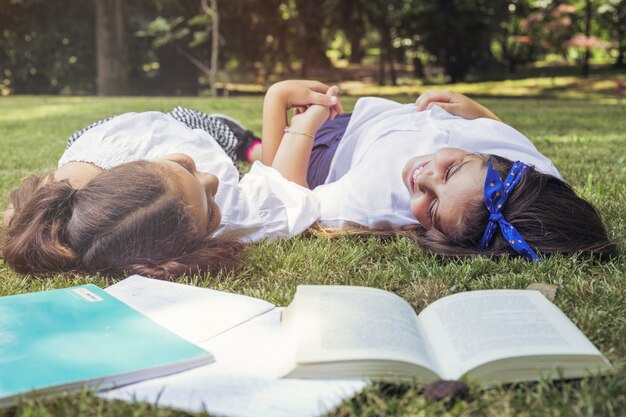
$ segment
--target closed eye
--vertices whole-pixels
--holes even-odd
[[[445,183],[454,175],[459,172],[462,167],[470,161],[466,160],[465,161],[452,163],[447,167],[443,177]],[[428,214],[432,227],[439,229],[437,226],[438,221],[437,220],[439,216],[438,212],[435,208],[435,203],[438,202],[438,198],[434,198],[429,207]],[[437,203],[437,209],[439,205]],[[442,233],[444,232],[440,230]]]
[[[448,180],[448,178],[454,174],[462,164],[455,163],[451,163],[446,169],[443,176],[444,182]],[[432,225],[434,226],[435,203],[439,200],[436,197],[431,203],[428,208],[427,215],[429,218]]]
[[[428,208],[427,213],[427,215],[432,225],[434,222],[434,217],[433,215],[435,203],[436,203],[437,199],[436,198],[432,200],[432,201]]]
[[[453,163],[448,166],[444,174],[444,181],[448,181],[448,179],[452,176],[464,165],[469,161],[464,161],[466,162],[458,163]]]

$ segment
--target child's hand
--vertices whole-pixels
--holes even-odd
[[[324,122],[332,116],[332,108],[317,104],[307,106],[299,106],[295,108],[294,115],[291,120],[290,130],[314,135]],[[329,88],[326,94],[327,98],[337,98],[338,87],[334,86]]]
[[[324,106],[330,109],[330,118],[332,119],[337,114],[343,113],[343,108],[339,99],[335,94],[328,95],[329,86],[318,81],[306,80],[287,80],[272,85],[267,91],[266,96],[280,99],[281,102],[285,103],[285,110],[296,108],[304,109],[309,106],[316,104]]]
[[[449,90],[428,90],[419,97],[416,101],[417,111],[421,111],[425,109],[431,109],[433,105],[437,105],[451,114],[467,119],[488,118],[500,121],[500,119],[488,109],[475,101],[461,94],[453,92]]]

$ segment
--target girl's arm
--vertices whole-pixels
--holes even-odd
[[[429,90],[422,94],[416,101],[417,111],[421,111],[425,109],[430,109],[433,105],[437,105],[447,111],[451,114],[462,117],[466,119],[489,118],[497,121],[501,121],[497,116],[488,109],[475,101],[461,94],[448,90]]]
[[[305,111],[293,116],[291,120],[291,125],[283,135],[271,166],[278,171],[288,180],[308,188],[307,177],[308,166],[313,143],[313,136],[321,126],[330,116],[331,108],[320,105],[311,105]],[[337,87],[331,87],[326,94],[330,97],[336,96],[337,91]]]
[[[329,96],[325,94],[330,87],[317,81],[295,80],[290,80],[277,83],[271,86],[266,93],[263,106],[262,161],[265,165],[271,166],[282,139],[287,122],[287,110],[295,107],[300,108],[315,104],[319,104],[330,109],[330,118],[334,118],[334,114],[341,114],[343,110],[341,104],[336,96]]]

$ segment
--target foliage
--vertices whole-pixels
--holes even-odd
[[[624,368],[626,353],[626,262],[623,249],[626,244],[626,168],[622,134],[626,129],[623,107],[607,100],[548,99],[526,95],[524,99],[486,98],[480,100],[503,119],[530,137],[540,150],[553,160],[566,180],[580,193],[597,205],[607,222],[609,233],[622,247],[621,256],[611,262],[599,263],[579,257],[554,257],[536,265],[513,259],[442,260],[426,254],[406,239],[342,238],[331,240],[317,236],[303,236],[292,240],[254,245],[248,248],[242,268],[237,273],[214,276],[184,278],[181,282],[263,298],[283,306],[292,299],[297,284],[338,284],[375,286],[396,292],[419,310],[440,297],[459,291],[496,288],[523,288],[536,281],[558,286],[556,303],[587,335],[617,367],[615,375],[554,383],[521,384],[482,391],[473,385],[469,398],[455,403],[429,403],[421,395],[422,384],[417,383],[400,386],[376,384],[332,413],[337,416],[472,416],[503,417],[526,416],[549,417],[592,416],[619,417],[626,408],[626,374]],[[0,157],[0,208],[5,208],[8,192],[28,173],[53,169],[69,134],[103,117],[128,111],[169,110],[176,105],[232,115],[257,132],[261,126],[261,97],[216,99],[194,98],[122,98],[56,97],[45,99],[18,96],[0,99],[0,135],[4,149]],[[16,408],[0,411],[1,417],[52,416],[182,416],[190,414],[152,405],[108,401],[85,392],[73,395],[24,401]],[[0,295],[4,295],[90,283],[106,286],[113,282],[101,276],[31,278],[13,273],[0,263]],[[482,93],[503,91],[512,87],[507,82],[490,84]],[[355,100],[349,97],[345,101],[346,111],[353,107]],[[405,103],[416,99],[414,90],[412,95],[400,98]],[[526,85],[520,81],[519,92],[524,92]]]
[[[438,1],[417,2],[410,8],[406,19],[411,26],[412,32],[419,35],[419,42],[436,58],[438,63],[442,65],[451,82],[455,83],[464,80],[471,69],[487,65],[491,59],[490,48],[491,40],[503,15],[499,9],[507,5],[498,0],[476,2],[468,0],[436,0]]]
[[[219,40],[220,54],[219,65],[224,80],[253,80],[267,85],[277,72],[283,76],[316,76],[331,69],[328,51],[338,38],[347,39],[350,63],[378,63],[378,79],[382,85],[387,71],[391,73],[392,84],[399,78],[393,72],[401,65],[415,66],[415,77],[424,78],[424,64],[444,72],[448,81],[459,82],[474,74],[515,73],[520,66],[557,57],[560,64],[572,64],[587,56],[587,45],[606,47],[605,59],[626,67],[626,0],[391,0],[230,0],[219,1],[220,33]],[[75,0],[0,0],[0,94],[17,93],[93,93],[96,79],[94,17],[94,2]],[[197,68],[183,70],[181,61],[195,62],[195,67],[207,66],[211,51],[210,18],[199,10],[198,0],[135,0],[124,4],[128,36],[130,72],[130,93],[138,94],[179,91],[196,94],[199,75]],[[590,34],[586,33],[587,4],[591,5]],[[181,88],[182,79],[196,79],[188,88]]]
[[[607,38],[615,40],[617,51],[617,55],[615,63],[617,67],[626,67],[626,0],[605,0],[602,5],[599,6],[597,10],[600,22],[607,30],[608,34]]]
[[[95,36],[93,31],[94,21],[94,2],[78,2],[71,0],[46,1],[42,0],[0,0],[0,83],[16,93],[43,93],[54,94],[62,92],[71,93],[93,91],[95,79],[95,56],[94,52]]]

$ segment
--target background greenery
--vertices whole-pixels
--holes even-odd
[[[214,24],[219,21],[217,76],[218,88],[238,91],[241,82],[265,85],[280,77],[317,77],[333,72],[336,79],[367,79],[382,84],[402,83],[402,76],[433,83],[514,77],[526,67],[577,66],[577,72],[590,73],[592,64],[626,68],[626,0],[212,0],[209,10],[207,0],[54,0],[0,0],[0,94],[161,94],[192,95],[207,89]],[[111,68],[120,68],[118,84],[109,79],[109,88],[96,82],[98,71],[112,73]],[[123,22],[114,28],[99,24],[107,20]],[[95,42],[100,36],[110,48],[107,52]],[[112,43],[117,37],[122,39],[119,45]]]
[[[437,298],[460,291],[495,288],[524,288],[534,282],[550,283],[558,287],[555,303],[569,316],[617,368],[614,375],[567,382],[522,384],[483,391],[473,384],[468,398],[459,402],[429,403],[421,395],[422,386],[418,383],[402,386],[376,384],[332,413],[337,416],[359,415],[468,416],[623,416],[626,409],[626,261],[622,252],[626,239],[626,153],[624,142],[626,108],[607,98],[581,100],[567,97],[577,94],[578,88],[550,89],[550,95],[559,99],[528,95],[553,85],[555,81],[539,79],[487,84],[461,84],[459,90],[480,93],[507,91],[506,97],[484,96],[481,100],[505,121],[530,137],[541,151],[551,158],[569,183],[598,207],[606,222],[610,235],[623,247],[620,257],[606,264],[577,257],[552,257],[541,264],[532,264],[516,259],[441,260],[424,253],[406,239],[342,238],[331,240],[311,234],[287,241],[254,245],[247,248],[243,265],[239,271],[218,276],[190,277],[181,282],[259,297],[280,305],[289,304],[298,284],[339,284],[373,286],[396,292],[419,311]],[[103,117],[128,111],[169,110],[177,104],[209,112],[222,112],[238,118],[255,131],[261,130],[261,97],[217,99],[179,98],[15,97],[0,99],[0,207],[6,207],[9,192],[29,173],[53,169],[71,132]],[[1,417],[28,416],[175,416],[187,414],[150,405],[103,401],[88,391],[67,397],[24,401],[16,408],[0,411]],[[112,283],[108,278],[97,276],[34,278],[15,274],[2,265],[0,269],[0,295],[5,295],[89,283],[106,286]],[[419,91],[403,89],[382,91],[386,94],[404,92],[409,94],[392,98],[402,101],[413,101]],[[356,100],[347,96],[344,101],[346,108],[351,108]],[[564,77],[577,87],[582,80]]]

